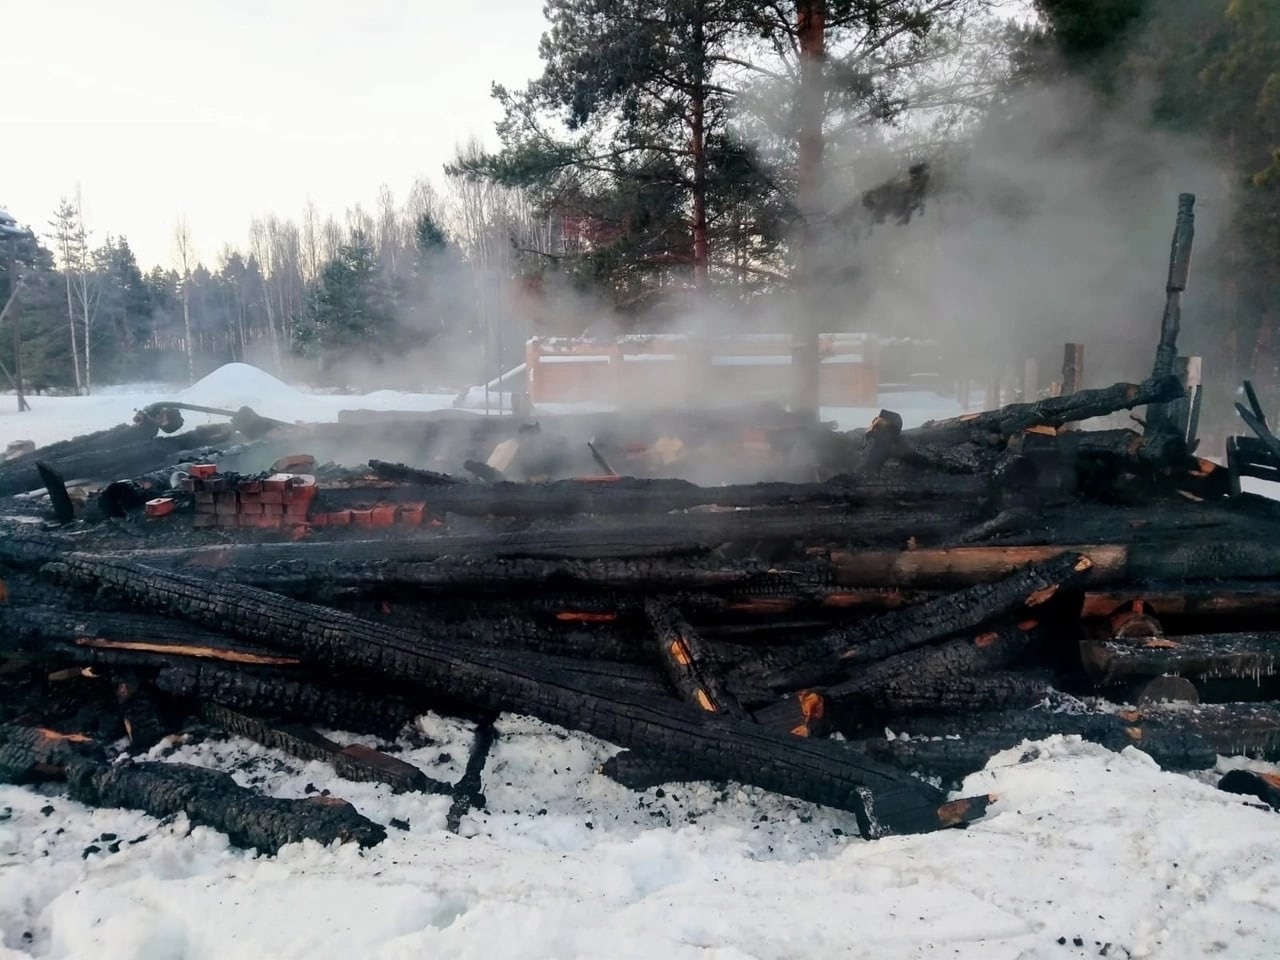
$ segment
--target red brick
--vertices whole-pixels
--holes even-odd
[[[234,513],[230,514],[218,514],[216,517],[216,525],[221,528],[233,528],[238,526],[238,517]]]
[[[398,510],[399,508],[395,505],[378,505],[371,510],[371,521],[373,526],[382,527],[393,526],[396,522]]]
[[[284,507],[282,504],[270,503],[262,503],[262,513],[267,516],[280,517],[284,516]]]
[[[217,522],[218,518],[212,514],[198,514],[193,519],[192,524],[195,529],[208,528],[217,526]]]
[[[195,478],[206,479],[216,476],[218,472],[216,464],[199,464],[193,466],[190,471],[190,475]]]
[[[425,521],[425,503],[413,503],[401,505],[400,516],[400,523],[411,526],[419,526]]]
[[[147,516],[152,517],[159,517],[172,513],[176,508],[176,503],[173,498],[169,497],[163,498],[155,498],[146,502],[144,509]]]
[[[369,527],[373,526],[373,513],[372,509],[367,509],[363,510],[350,510],[351,522],[355,525],[363,527]]]
[[[258,495],[261,502],[265,504],[273,504],[278,505],[283,504],[285,495],[283,490],[271,489],[264,489],[262,493]]]
[[[346,510],[336,511],[325,514],[327,526],[343,526],[350,525],[352,521],[351,511]]]
[[[284,473],[277,473],[268,477],[262,481],[262,488],[264,492],[268,491],[283,492],[288,485],[292,475]]]
[[[255,501],[248,501],[241,499],[238,508],[238,513],[242,516],[259,516],[263,515],[263,505]]]

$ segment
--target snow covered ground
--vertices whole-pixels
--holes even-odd
[[[1136,749],[1118,755],[1069,737],[1006,751],[964,784],[963,794],[995,793],[1001,799],[968,830],[866,843],[857,839],[852,816],[738,786],[676,785],[635,794],[595,773],[613,747],[524,718],[505,717],[483,778],[488,810],[470,816],[459,837],[444,831],[448,801],[340,780],[327,765],[297,761],[241,740],[180,746],[166,758],[236,769],[237,780],[279,796],[299,797],[320,787],[346,797],[373,820],[408,824],[371,851],[298,844],[269,859],[234,850],[214,831],[122,810],[91,810],[50,792],[0,786],[0,960],[33,957],[85,960],[252,960],[259,958],[605,958],[736,960],[806,957],[870,958],[1277,957],[1280,942],[1280,817],[1212,788],[1217,772],[1194,778],[1164,773]],[[202,404],[255,409],[285,419],[333,419],[341,408],[436,409],[450,406],[451,396],[380,393],[364,397],[307,395],[251,369],[224,368],[177,397]],[[0,440],[29,438],[43,444],[127,420],[138,406],[176,395],[158,388],[81,398],[32,398],[33,414],[0,413]],[[473,731],[465,722],[427,715],[399,754],[441,780],[459,777]],[[933,397],[895,395],[892,404],[910,423],[958,412]],[[847,427],[866,425],[875,411],[823,411]],[[1218,772],[1246,762],[1223,758]]]

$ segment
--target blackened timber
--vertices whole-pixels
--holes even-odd
[[[481,709],[517,712],[597,736],[622,746],[664,751],[685,762],[700,765],[708,778],[739,781],[855,813],[865,836],[928,831],[944,826],[938,812],[944,796],[933,788],[842,749],[840,744],[799,738],[719,717],[673,700],[659,700],[617,689],[602,697],[594,687],[535,664],[511,663],[508,656],[472,649],[458,651],[324,607],[289,600],[255,588],[202,580],[117,559],[98,560],[72,556],[62,561],[60,573],[75,582],[123,595],[140,604],[232,630],[246,639],[268,643],[340,668],[352,668],[415,683],[426,693]]]
[[[368,462],[371,472],[380,479],[426,486],[436,486],[460,484],[466,482],[450,475],[411,467],[398,463],[394,463],[373,459]]]
[[[1280,576],[1280,545],[1239,539],[1221,541],[1088,544],[1073,543],[1027,546],[973,546],[902,551],[832,552],[831,559],[833,578],[839,586],[858,587],[886,586],[948,588],[995,580],[1009,575],[1026,564],[1044,562],[1067,554],[1082,555],[1092,561],[1094,568],[1089,582],[1094,585],[1111,585],[1139,580],[1183,581],[1220,579],[1269,580]]]
[[[490,715],[481,719],[476,725],[464,773],[452,791],[454,798],[446,818],[446,828],[453,833],[458,833],[464,816],[472,809],[484,809],[486,802],[483,792],[483,773],[489,756],[496,739],[495,716]]]
[[[161,707],[146,684],[133,672],[123,672],[115,675],[115,689],[123,726],[130,743],[131,752],[137,753],[147,751],[175,729],[177,725],[168,721]]]
[[[705,643],[668,598],[653,597],[646,600],[645,609],[667,677],[681,698],[707,712],[745,721],[751,718],[723,684],[705,649]]]
[[[980,477],[918,475],[906,480],[897,476],[891,479],[838,477],[826,483],[792,483],[774,482],[703,487],[681,479],[649,479],[622,477],[604,484],[565,480],[542,483],[472,483],[399,491],[405,500],[426,499],[432,513],[526,518],[571,516],[575,514],[617,515],[671,512],[713,505],[739,508],[781,506],[890,506],[939,499],[984,499],[989,485]],[[331,491],[326,494],[340,504],[344,496],[360,499],[362,492]]]
[[[829,681],[848,673],[854,666],[882,659],[975,627],[1023,608],[1033,609],[1049,601],[1057,592],[1082,584],[1092,568],[1092,562],[1077,554],[1064,554],[1044,562],[1028,565],[996,583],[980,583],[933,599],[902,611],[893,611],[849,626],[835,629],[818,640],[773,658],[745,664],[733,676],[749,686],[760,681],[773,690],[795,689]]]
[[[278,651],[247,645],[219,633],[192,628],[189,624],[149,614],[76,612],[40,606],[0,604],[0,652],[76,662],[142,666],[163,664],[182,659],[214,660],[230,663],[286,667],[300,663],[297,657],[281,655]]]
[[[928,712],[949,714],[1030,707],[1043,700],[1052,687],[1048,676],[1011,671],[991,671],[980,675],[937,676],[926,679],[902,676],[842,698],[829,697],[831,721],[836,728],[846,732],[872,717],[893,714]]]
[[[132,430],[84,444],[72,440],[67,447],[56,444],[0,465],[0,496],[13,496],[42,485],[34,465],[37,459],[64,476],[100,479],[114,479],[139,475],[178,462],[181,454],[209,447],[228,444],[233,436],[232,427],[225,425],[211,425],[198,427],[184,434],[168,437],[140,439],[141,435]],[[118,446],[101,445],[111,439],[119,440]]]
[[[1126,719],[1139,724],[1176,728],[1192,731],[1206,742],[1219,754],[1227,756],[1243,755],[1274,762],[1280,759],[1280,704],[1268,701],[1193,705],[1177,704],[1153,704],[1125,714]]]
[[[359,744],[344,747],[306,726],[267,721],[232,709],[217,703],[201,704],[200,714],[203,719],[226,732],[246,738],[304,760],[317,760],[331,764],[339,775],[349,780],[386,783],[394,792],[419,792],[449,795],[453,791],[449,784],[431,778],[409,763]]]
[[[957,786],[965,777],[984,768],[992,756],[1027,741],[1034,741],[1055,735],[1076,736],[1118,752],[1132,746],[1150,755],[1164,770],[1179,771],[1211,769],[1217,761],[1217,750],[1196,731],[1184,728],[1176,723],[1147,723],[1106,713],[1062,713],[1032,709],[979,714],[969,718],[948,717],[937,724],[937,729],[923,735],[914,732],[923,717],[904,721],[892,738],[879,737],[848,741],[882,762],[942,780],[946,785]],[[1038,749],[1033,745],[1028,748],[1028,757],[1034,757]]]
[[[826,689],[827,697],[838,700],[857,700],[883,688],[919,684],[923,693],[918,699],[927,698],[929,689],[952,677],[1003,669],[1017,661],[1042,637],[1043,630],[1037,621],[1027,620],[1014,624],[1007,624],[963,637],[921,647],[865,665],[850,679]]]
[[[68,792],[74,800],[94,806],[109,806],[139,809],[159,818],[185,813],[192,823],[210,827],[226,834],[233,845],[272,855],[288,844],[310,839],[325,845],[334,842],[354,842],[363,847],[375,845],[385,839],[385,828],[363,817],[346,801],[330,797],[297,800],[266,797],[237,785],[229,774],[188,764],[161,762],[139,763],[127,761],[111,765],[75,763],[67,771]]]
[[[1220,790],[1234,794],[1254,797],[1264,802],[1273,809],[1280,810],[1280,779],[1277,775],[1237,769],[1230,771],[1221,778],[1217,785]]]
[[[455,637],[461,643],[492,648],[520,650],[559,656],[641,663],[651,662],[655,659],[642,626],[630,620],[620,622],[614,617],[606,621],[578,620],[536,616],[520,604],[504,602],[495,598],[487,616],[481,604],[473,603],[462,608],[447,601],[435,604],[430,602],[404,603],[381,600],[333,601],[329,604],[371,620],[433,636],[439,641]]]
[[[902,431],[903,424],[901,415],[895,412],[882,409],[873,420],[864,437],[865,448],[860,467],[861,472],[871,474],[878,472],[893,455],[895,446]]]
[[[317,723],[336,729],[394,735],[405,724],[429,708],[426,698],[403,692],[392,684],[371,682],[361,683],[359,677],[349,677],[339,685],[332,679],[314,676],[282,677],[278,673],[242,667],[233,668],[211,663],[169,665],[159,670],[152,681],[155,687],[170,696],[195,703],[216,702],[234,709],[301,722]]]
[[[1108,590],[1093,590],[1086,592],[1082,612],[1083,617],[1107,617],[1127,602],[1140,599],[1154,616],[1163,620],[1171,618],[1198,618],[1206,621],[1219,620],[1263,619],[1280,617],[1280,586],[1269,588],[1264,584],[1236,581],[1194,581],[1175,584],[1140,582]]]
[[[99,742],[81,733],[65,733],[43,727],[14,724],[0,725],[0,783],[23,784],[64,778],[67,767],[78,761],[100,762],[105,760],[105,752]]]
[[[1138,384],[1117,383],[1105,388],[1082,390],[1067,396],[1051,397],[1031,403],[1012,404],[996,410],[964,415],[950,419],[928,422],[920,427],[903,431],[903,438],[915,443],[956,443],[973,442],[989,444],[1003,440],[1031,427],[1044,426],[1056,428],[1072,422],[1085,420],[1140,406],[1171,401],[1182,395],[1182,387],[1175,376],[1168,374]]]
[[[1151,638],[1134,642],[1125,640],[1085,641],[1081,647],[1085,668],[1094,682],[1100,684],[1171,674],[1198,680],[1224,678],[1256,678],[1273,675],[1280,657],[1280,630],[1247,633],[1195,634]]]
[[[57,471],[43,461],[38,461],[35,465],[39,476],[49,496],[51,507],[56,521],[60,524],[68,524],[75,520],[75,509],[68,493],[64,479]]]
[[[594,589],[623,592],[661,592],[729,589],[797,592],[830,584],[829,564],[821,562],[792,563],[782,567],[758,561],[727,561],[710,556],[579,560],[452,558],[417,563],[376,561],[352,563],[337,560],[314,564],[298,561],[260,566],[231,566],[207,571],[214,580],[251,585],[294,596],[366,595],[372,590],[384,595],[388,589],[413,589],[426,594],[455,596],[462,592],[510,596],[513,591]]]

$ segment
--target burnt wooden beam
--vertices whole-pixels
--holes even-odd
[[[193,704],[216,702],[232,709],[296,721],[321,724],[336,729],[391,735],[430,707],[427,698],[414,696],[393,684],[379,684],[351,676],[338,683],[334,677],[319,677],[314,674],[284,677],[276,673],[212,663],[191,663],[165,666],[156,673],[152,682],[157,689],[170,696]]]
[[[645,609],[662,665],[670,682],[682,699],[709,713],[725,716],[741,721],[750,721],[750,716],[725,687],[706,649],[705,642],[688,623],[669,598],[654,597],[645,600]]]
[[[1081,646],[1086,671],[1096,684],[1105,684],[1169,674],[1200,680],[1227,678],[1258,678],[1274,675],[1280,655],[1280,631],[1162,636],[1135,640],[1115,639],[1083,642]]]
[[[197,579],[117,559],[97,560],[72,556],[58,564],[60,575],[77,583],[126,597],[149,608],[181,615],[199,623],[214,623],[249,640],[267,643],[339,669],[353,668],[415,684],[422,692],[475,708],[527,714],[625,746],[662,750],[703,767],[709,777],[735,780],[855,812],[867,837],[937,829],[941,794],[880,764],[869,764],[834,743],[801,739],[725,718],[710,720],[703,711],[672,700],[656,700],[615,685],[602,694],[601,688],[523,654],[517,659],[483,650],[450,648],[324,607],[293,601],[255,588]]]
[[[415,792],[452,795],[452,786],[428,776],[412,764],[360,744],[342,746],[304,725],[268,721],[213,702],[206,702],[200,706],[200,717],[225,732],[246,738],[304,760],[318,760],[330,764],[341,777],[355,781],[385,783],[395,792]]]
[[[48,494],[54,517],[57,523],[64,525],[75,521],[75,509],[68,493],[64,479],[54,468],[42,461],[37,461],[35,465],[38,475]]]
[[[994,583],[979,583],[901,611],[894,611],[845,627],[836,628],[815,642],[743,665],[729,677],[749,690],[760,684],[777,692],[820,684],[848,673],[853,668],[965,631],[1023,608],[1039,608],[1061,591],[1083,584],[1093,565],[1087,558],[1069,552],[1042,562],[1031,564]]]
[[[1060,427],[1068,423],[1085,420],[1140,406],[1171,401],[1182,395],[1182,388],[1176,377],[1168,373],[1139,384],[1119,383],[1103,388],[1083,390],[1064,396],[1046,398],[1032,403],[1016,403],[995,410],[963,415],[954,418],[928,422],[920,427],[903,431],[903,437],[911,442],[930,443],[954,443],[975,442],[982,444],[1000,443],[1016,434],[1033,427]]]
[[[1081,555],[1092,561],[1091,585],[1111,585],[1139,580],[1185,581],[1223,579],[1246,580],[1269,580],[1280,576],[1280,545],[1237,539],[1217,542],[1149,542],[1094,544],[1069,543],[1025,546],[968,546],[895,551],[838,551],[831,554],[832,575],[837,585],[845,587],[907,587],[952,588],[1004,578],[1026,564],[1040,563],[1066,555]]]
[[[472,809],[483,810],[487,804],[483,791],[483,773],[496,738],[495,715],[489,715],[482,718],[476,725],[464,772],[452,791],[454,799],[446,816],[446,829],[455,834],[459,832],[463,817]]]
[[[385,828],[360,815],[348,802],[331,796],[299,800],[266,797],[237,785],[229,774],[188,764],[161,762],[141,763],[126,761],[113,764],[72,763],[65,772],[70,797],[91,806],[136,808],[158,818],[184,813],[195,824],[207,826],[226,834],[232,844],[274,856],[284,845],[310,839],[322,844],[354,842],[365,848],[385,840]]]

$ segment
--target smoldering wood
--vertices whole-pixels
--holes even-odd
[[[700,636],[688,623],[670,598],[655,597],[645,600],[645,611],[659,656],[667,677],[681,698],[707,712],[741,721],[749,721],[750,717],[725,686]]]
[[[44,727],[7,723],[0,726],[0,782],[20,785],[62,779],[68,767],[77,762],[101,763],[105,761],[106,753],[102,746],[90,737],[80,733],[64,733]]]
[[[1080,543],[1027,546],[970,546],[902,551],[832,552],[831,570],[833,582],[842,587],[894,586],[947,589],[1006,577],[1023,565],[1043,562],[1068,554],[1083,555],[1093,563],[1089,584],[1104,586],[1144,580],[1187,581],[1222,579],[1237,580],[1269,580],[1280,576],[1280,546],[1255,541],[1187,542],[1169,543],[1164,541],[1142,543]]]
[[[1086,641],[1080,646],[1085,667],[1094,683],[1105,684],[1171,674],[1198,680],[1226,678],[1260,678],[1274,675],[1280,655],[1280,631],[1261,631],[1247,633],[1191,634],[1159,637],[1133,642],[1122,640]]]
[[[228,733],[243,737],[301,759],[322,761],[331,765],[340,776],[353,781],[385,783],[395,792],[415,792],[452,795],[453,789],[449,784],[430,777],[412,764],[360,744],[342,746],[304,725],[268,721],[213,702],[206,702],[200,706],[200,718]]]
[[[865,448],[860,466],[860,473],[874,474],[878,472],[892,456],[903,427],[902,417],[895,412],[882,409],[873,420],[864,437]]]
[[[454,638],[463,643],[490,648],[519,650],[565,657],[589,658],[634,663],[653,663],[655,657],[639,620],[611,618],[603,622],[571,620],[556,621],[553,616],[539,616],[525,605],[494,600],[495,610],[484,611],[479,603],[459,605],[446,601],[434,605],[431,601],[412,603],[373,599],[329,603],[366,619],[434,636],[438,641]]]
[[[427,491],[410,487],[388,493],[389,499],[399,495],[408,501],[424,498],[433,514],[452,513],[471,516],[533,518],[589,514],[602,515],[661,514],[707,506],[746,508],[823,505],[841,507],[880,505],[886,507],[946,498],[980,500],[988,496],[988,483],[981,477],[937,476],[926,473],[906,479],[900,476],[877,477],[838,477],[826,483],[791,483],[773,482],[702,487],[685,480],[621,477],[604,482],[565,480],[537,483],[493,482],[434,487]],[[339,506],[360,500],[360,491],[331,491],[325,495]]]
[[[866,836],[937,829],[941,796],[937,791],[879,764],[867,764],[831,743],[801,740],[722,717],[710,722],[703,711],[672,701],[632,695],[618,688],[601,697],[597,689],[551,670],[519,664],[481,650],[455,651],[330,609],[293,601],[253,588],[201,580],[116,559],[98,560],[68,557],[61,573],[71,580],[125,596],[152,609],[169,611],[202,623],[214,622],[244,637],[297,652],[337,668],[357,668],[372,674],[395,676],[418,685],[424,692],[476,708],[523,713],[623,745],[662,750],[703,767],[711,777],[735,780],[855,812]]]
[[[64,608],[21,604],[0,604],[0,655],[20,655],[63,662],[143,667],[164,665],[185,659],[284,667],[299,665],[299,659],[270,649],[242,643],[221,633],[195,628],[185,622],[149,614],[109,612],[101,613],[70,611]]]
[[[926,699],[929,687],[953,677],[1007,668],[1045,638],[1046,630],[1036,620],[1025,620],[1018,623],[1006,623],[977,633],[914,649],[862,666],[853,678],[825,689],[831,699],[852,701],[893,684],[920,684],[922,688],[920,699]]]
[[[131,752],[136,754],[147,751],[177,729],[177,724],[171,721],[148,687],[135,673],[116,671],[113,677],[123,728],[129,740]]]
[[[373,475],[381,479],[424,486],[451,485],[464,483],[464,480],[442,473],[411,467],[404,464],[371,459],[367,462]]]
[[[1082,390],[1067,396],[1051,397],[1031,403],[1016,403],[998,409],[925,423],[920,427],[903,431],[903,438],[913,442],[946,444],[972,442],[985,446],[1003,442],[1013,435],[1032,427],[1043,426],[1057,428],[1069,423],[1108,415],[1139,406],[1171,401],[1182,395],[1182,389],[1176,377],[1169,373],[1137,384],[1119,383],[1103,388]]]
[[[1078,554],[1065,553],[1044,562],[1029,564],[997,583],[979,584],[947,594],[905,610],[889,612],[848,627],[836,628],[816,642],[790,651],[769,661],[763,658],[743,666],[729,677],[749,689],[759,684],[775,692],[820,684],[845,675],[856,666],[884,658],[972,628],[1023,608],[1035,608],[1047,602],[1058,592],[1083,583],[1093,564]]]
[[[209,663],[167,664],[150,678],[155,688],[195,709],[199,703],[215,702],[230,708],[291,721],[323,724],[333,729],[350,730],[393,736],[405,725],[432,705],[428,699],[393,683],[349,677],[343,683],[335,683],[333,678],[311,674],[282,676],[279,672],[260,668],[233,667]]]
[[[992,670],[979,675],[946,675],[921,678],[902,674],[852,694],[837,696],[834,689],[827,691],[830,721],[834,727],[847,735],[865,725],[879,721],[888,716],[931,712],[951,716],[979,711],[1027,708],[1041,702],[1052,689],[1052,677],[1046,672],[1021,672]]]
[[[1228,793],[1257,798],[1275,810],[1280,810],[1280,778],[1273,774],[1243,770],[1230,770],[1218,781],[1217,788]]]

